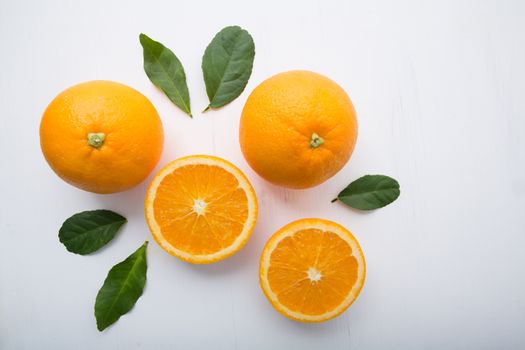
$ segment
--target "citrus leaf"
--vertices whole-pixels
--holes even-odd
[[[98,330],[101,331],[117,321],[123,315],[131,310],[140,296],[142,295],[146,280],[147,267],[146,250],[148,243],[146,240],[143,245],[127,258],[111,268],[104,282],[97,295],[95,305],[95,314]]]
[[[371,210],[383,207],[395,201],[400,196],[400,187],[398,182],[393,178],[383,175],[366,175],[354,181],[338,194],[337,198],[332,201],[339,200],[349,206],[357,209],[366,210]]]
[[[76,254],[85,255],[96,251],[105,245],[114,238],[122,225],[127,222],[126,218],[116,213],[109,210],[95,210],[93,211],[85,211],[74,215],[67,219],[62,225],[59,231],[59,240],[66,248],[69,251]]]
[[[162,44],[150,38],[144,34],[140,34],[139,39],[143,48],[144,64],[144,69],[148,77],[152,83],[163,91],[172,102],[192,118],[190,104],[190,99],[184,69],[180,61],[173,52]]]
[[[210,102],[206,109],[222,107],[232,101],[240,95],[245,88],[251,75],[255,53],[255,48],[253,40],[250,34],[245,30],[237,26],[230,26],[221,30],[213,39],[206,49],[202,61],[202,68],[206,87],[206,91]]]

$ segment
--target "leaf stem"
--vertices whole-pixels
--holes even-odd
[[[335,199],[331,200],[331,203],[333,203],[337,201],[339,199],[337,198],[333,198]]]

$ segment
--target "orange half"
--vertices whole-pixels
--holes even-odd
[[[357,297],[364,283],[366,271],[364,256],[358,242],[352,233],[337,223],[321,219],[303,219],[288,224],[276,232],[267,243],[263,251],[260,262],[260,284],[266,296],[275,309],[288,318],[304,322],[322,322],[333,318],[344,312],[353,302]]]
[[[145,213],[148,226],[158,244],[169,253],[185,261],[200,264],[211,263],[227,258],[243,247],[252,233],[256,222],[258,207],[255,193],[247,178],[236,166],[221,158],[204,155],[195,155],[178,159],[165,166],[153,179],[147,192],[145,203]]]

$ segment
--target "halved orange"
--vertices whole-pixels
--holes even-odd
[[[304,322],[322,322],[333,318],[339,315],[349,307],[357,297],[364,283],[366,271],[364,256],[358,242],[352,233],[337,223],[321,219],[303,219],[288,224],[276,232],[267,243],[261,256],[259,273],[261,286],[268,299],[275,309],[288,318]]]
[[[154,178],[148,189],[145,202],[145,212],[148,225],[157,243],[169,253],[185,261],[198,264],[211,263],[227,258],[243,247],[252,233],[256,222],[258,207],[255,193],[247,178],[236,166],[221,158],[203,155],[195,155],[178,159],[165,166]]]

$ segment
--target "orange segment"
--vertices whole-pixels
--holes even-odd
[[[352,234],[342,226],[330,221],[319,219],[303,219],[291,223],[282,228],[273,235],[266,245],[261,257],[260,268],[260,282],[263,290],[272,305],[285,316],[295,320],[306,322],[320,322],[336,317],[348,308],[357,297],[363,285],[365,277],[365,260],[358,242]]]
[[[257,215],[257,203],[254,190],[244,174],[232,164],[223,159],[217,157],[197,155],[181,158],[170,163],[155,176],[148,190],[145,203],[146,218],[151,231],[157,242],[169,253],[189,262],[196,263],[209,263],[224,259],[239,250],[246,242],[254,228]]]

